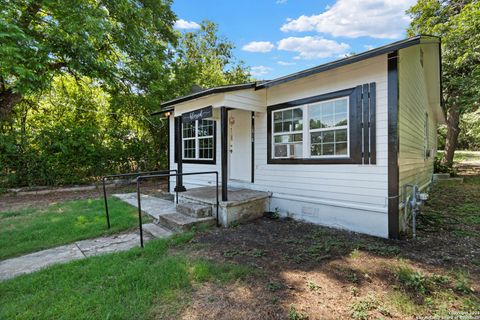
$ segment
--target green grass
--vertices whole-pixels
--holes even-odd
[[[110,198],[109,204],[111,223],[111,229],[107,230],[103,199],[67,201],[59,204],[55,204],[42,208],[28,208],[16,211],[0,212],[0,260],[56,246],[73,242],[78,240],[96,237],[135,227],[138,223],[137,212],[135,208],[114,198]]]
[[[230,264],[218,264],[202,259],[191,259],[182,253],[173,254],[168,252],[169,247],[182,245],[193,237],[193,231],[166,239],[153,240],[147,243],[144,250],[137,248],[124,252],[88,258],[63,265],[53,266],[44,270],[0,283],[0,319],[134,319],[173,318],[188,303],[193,284],[209,281],[217,281],[221,283],[242,279],[252,272],[251,268]]]
[[[458,150],[456,150],[454,156],[454,162],[469,161],[480,161],[480,152],[476,151]]]

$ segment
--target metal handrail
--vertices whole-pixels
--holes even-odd
[[[177,172],[176,168],[171,170],[164,170],[152,171],[136,172],[120,174],[109,175],[102,177],[103,192],[104,198],[105,209],[107,224],[108,230],[111,227],[110,220],[108,204],[106,188],[106,184],[105,182],[109,179],[123,177],[127,177],[140,176],[150,174],[158,174],[168,172]],[[178,197],[178,192],[177,195]]]
[[[141,247],[144,248],[143,234],[142,219],[141,200],[140,187],[140,183],[142,180],[146,180],[150,178],[166,177],[170,177],[175,176],[175,177],[192,175],[215,174],[216,178],[216,224],[218,228],[219,222],[218,218],[219,214],[219,195],[218,197],[219,189],[219,183],[218,175],[219,177],[218,171],[206,171],[204,172],[178,173],[170,174],[172,173],[154,175],[140,176],[136,178],[137,182],[137,191],[138,213],[139,221],[140,239]],[[178,203],[178,191],[176,197],[176,203]]]

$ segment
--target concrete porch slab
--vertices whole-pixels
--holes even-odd
[[[219,198],[218,217],[221,224],[226,227],[236,222],[244,222],[256,219],[262,216],[268,205],[268,201],[272,193],[242,188],[228,188],[228,201],[221,201],[221,196],[219,193]],[[216,214],[216,188],[210,186],[195,188],[178,194],[179,199],[179,203],[186,203],[193,202],[212,205],[213,213],[214,217]]]
[[[260,199],[266,199],[272,195],[268,192],[258,191],[249,189],[241,188],[228,188],[228,201],[224,202],[221,201],[221,188],[219,188],[219,196],[220,206],[224,206],[239,205],[248,202]],[[216,188],[208,186],[209,187],[201,187],[192,189],[185,192],[179,193],[179,199],[187,199],[204,203],[207,203],[215,205],[216,203]]]

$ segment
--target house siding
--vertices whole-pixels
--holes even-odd
[[[407,184],[415,184],[424,190],[430,185],[433,172],[433,163],[437,147],[437,118],[431,103],[429,101],[427,86],[427,74],[421,63],[420,56],[420,51],[423,46],[415,46],[399,51],[399,97],[398,120],[399,146],[398,162],[399,168],[399,176],[400,232],[405,231],[407,227],[407,218],[404,213],[403,206],[403,186]],[[428,149],[433,150],[428,158],[425,157],[425,122],[426,114],[428,114],[428,138],[429,144]],[[407,196],[411,193],[409,189]]]
[[[386,238],[389,234],[388,228],[388,111],[387,54],[385,54],[257,91],[252,89],[220,94],[194,100],[175,106],[175,115],[210,105],[216,108],[223,106],[242,109],[246,112],[254,111],[254,183],[229,181],[229,187],[243,187],[273,193],[266,210],[278,211],[281,215],[333,227],[346,229]],[[267,107],[351,88],[367,83],[376,84],[376,114],[375,118],[376,164],[369,165],[353,164],[269,164],[267,157],[267,136]],[[421,186],[427,186],[431,176],[433,156],[428,160],[424,160],[424,116],[426,111],[429,115],[429,140],[431,149],[436,149],[436,117],[428,105],[425,73],[422,69],[418,58],[420,45],[400,50],[399,75],[399,156],[398,161],[400,170],[399,189],[406,183],[415,183]],[[183,172],[218,171],[221,175],[221,134],[219,116],[213,113],[217,124],[216,147],[216,165],[183,163]],[[215,184],[215,176],[190,176],[184,178],[184,185],[188,188]],[[174,130],[173,117],[170,117],[170,167],[175,170],[174,153]],[[175,179],[171,178],[171,184],[175,186]]]
[[[313,165],[307,164],[267,164],[267,127],[267,113],[255,113],[255,182],[253,188],[272,192],[270,211],[279,210],[281,214],[329,226],[348,229],[388,238],[387,216],[387,56],[383,55],[371,59],[266,89],[267,106],[355,87],[364,83],[375,82],[377,87],[376,135],[377,147],[377,165],[327,164]]]

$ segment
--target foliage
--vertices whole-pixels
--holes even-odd
[[[459,127],[460,131],[458,137],[457,150],[465,150],[480,151],[480,112],[478,109],[477,111],[464,113],[461,117]],[[444,149],[447,130],[447,126],[443,125],[438,127],[438,149]]]
[[[469,150],[480,151],[480,110],[475,111],[477,112],[472,112],[463,114],[460,124],[460,132],[458,140],[458,149],[465,150]]]
[[[112,198],[109,202],[111,229],[107,229],[103,199],[70,201],[59,204],[55,204],[44,208],[26,208],[21,210],[0,212],[0,259],[3,259],[23,254],[74,242],[74,241],[116,233],[122,230],[136,227],[138,223],[137,212],[135,208],[116,199]]]
[[[193,86],[198,86],[204,88],[226,85],[243,83],[251,81],[250,74],[242,61],[236,61],[233,54],[234,45],[229,40],[218,35],[218,27],[215,23],[208,21],[203,21],[199,30],[183,34],[176,49],[176,56],[172,66],[173,80],[171,84],[180,95],[187,94],[191,92]]]
[[[170,54],[169,46],[177,41],[173,26],[176,18],[170,7],[171,0],[153,1],[122,0],[95,2],[84,0],[70,0],[64,1],[50,0],[22,1],[2,0],[0,15],[0,35],[2,39],[0,67],[0,120],[9,116],[16,103],[9,103],[15,95],[14,102],[19,102],[26,96],[49,88],[53,77],[68,74],[78,78],[84,76],[100,81],[109,91],[130,94],[141,91],[147,91],[164,77],[167,60]]]
[[[443,173],[454,174],[453,164],[447,163],[442,162],[443,155],[436,154],[434,160],[434,173]]]
[[[408,32],[409,35],[426,34],[440,36],[442,40],[442,75],[444,110],[447,117],[448,128],[446,138],[444,162],[452,163],[457,143],[460,114],[478,109],[480,97],[480,2],[471,0],[419,0],[416,5],[412,6],[408,11],[412,19]]]
[[[13,107],[13,113],[9,119],[0,122],[0,187],[8,187],[42,185],[64,185],[91,182],[106,174],[167,168],[167,127],[166,119],[150,116],[150,112],[159,110],[160,102],[190,92],[194,84],[212,86],[249,81],[249,71],[233,58],[233,46],[228,40],[217,36],[218,28],[214,23],[204,21],[200,30],[176,35],[180,40],[174,54],[142,62],[146,64],[155,62],[160,65],[139,67],[136,63],[135,81],[129,80],[129,86],[114,86],[102,78],[61,72],[49,80],[48,90],[37,93],[33,89],[22,95],[22,100]],[[137,39],[131,41],[151,41],[147,39]],[[125,27],[136,22],[128,21]],[[139,38],[145,36],[135,33]]]
[[[419,0],[417,4],[410,8],[408,12],[413,19],[408,30],[408,35],[423,34],[428,34],[440,36],[442,41],[442,61],[445,108],[458,107],[463,111],[478,107],[478,103],[480,96],[480,53],[478,49],[480,45],[480,2],[471,0]]]
[[[4,174],[4,181],[0,181],[0,185],[9,186],[38,185],[51,185],[84,183],[110,172],[120,172],[150,169],[161,166],[159,162],[162,158],[157,155],[151,136],[145,131],[141,118],[134,114],[122,114],[110,113],[110,95],[103,90],[99,84],[87,78],[81,78],[78,82],[72,77],[63,76],[53,79],[52,89],[49,93],[19,104],[16,109],[16,116],[10,123],[3,126],[0,138],[0,164]],[[28,107],[30,102],[35,108]]]

